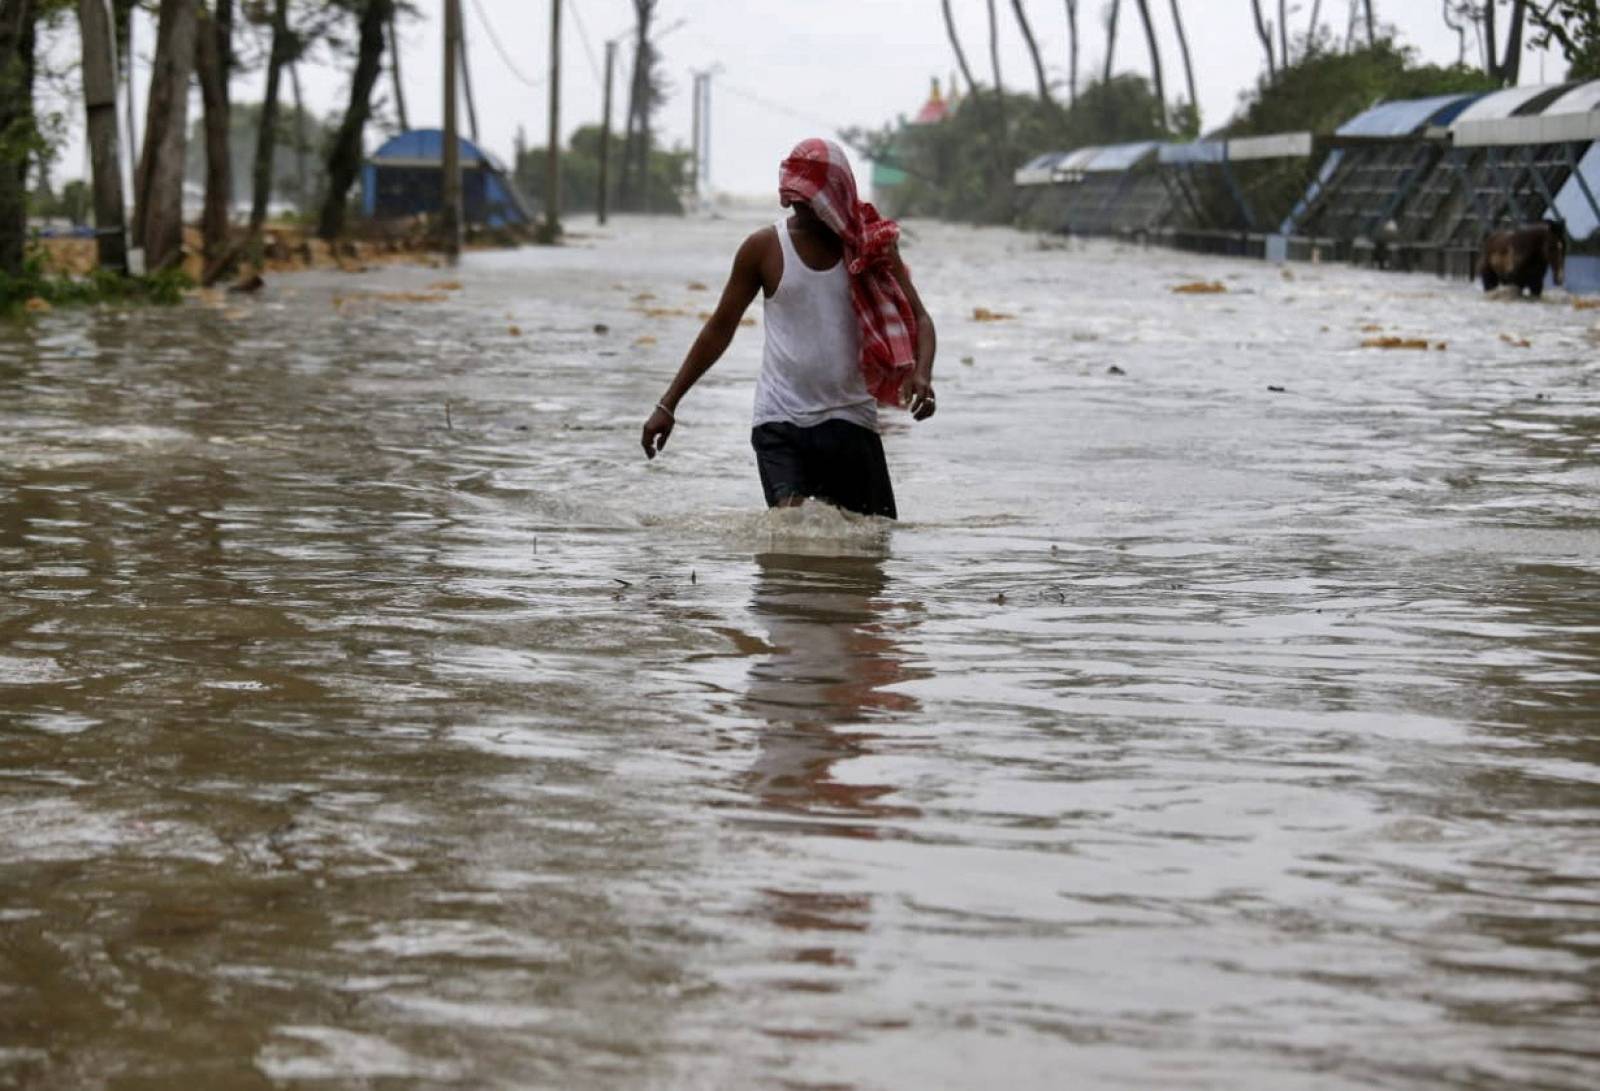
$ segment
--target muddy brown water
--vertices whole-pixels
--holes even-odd
[[[1468,285],[1326,267],[1276,267],[1114,247],[1043,249],[1023,235],[918,225],[906,250],[940,326],[939,417],[885,428],[904,521],[891,530],[814,510],[765,516],[747,442],[758,327],[686,402],[665,457],[647,466],[637,436],[749,223],[630,223],[562,249],[471,255],[457,274],[418,269],[280,279],[260,297],[170,311],[55,313],[0,332],[0,1085],[25,1088],[475,1087],[496,1088],[1595,1088],[1600,1074],[1600,312],[1482,297]],[[1377,335],[1448,343],[1424,352],[1362,348]],[[1185,296],[1170,289],[1203,278],[1229,291]]]

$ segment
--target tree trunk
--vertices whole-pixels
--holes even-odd
[[[1109,83],[1113,76],[1114,58],[1120,12],[1120,6],[1121,0],[1112,0],[1107,25],[1107,48],[1104,66],[1103,83]]]
[[[343,230],[349,189],[360,170],[363,150],[362,138],[365,125],[370,116],[372,91],[380,74],[384,48],[384,31],[395,10],[394,0],[366,0],[360,16],[357,60],[347,109],[328,156],[328,185],[319,219],[318,235],[325,240],[334,240]]]
[[[1192,58],[1180,9],[1179,0],[1170,0],[1171,12],[1180,48],[1180,52],[1185,72],[1189,101],[1198,121],[1199,110]]]
[[[161,0],[155,55],[148,98],[144,144],[139,163],[135,188],[134,241],[145,250],[146,269],[154,272],[180,263],[183,255],[183,185],[187,140],[189,87],[195,57],[197,24],[195,0]]]
[[[264,94],[260,113],[253,172],[252,204],[249,225],[252,238],[258,236],[267,215],[272,189],[281,71],[297,51],[295,38],[288,24],[288,0],[276,0],[272,20],[272,35]]]
[[[1279,68],[1285,70],[1289,68],[1291,63],[1289,41],[1288,12],[1288,0],[1279,0],[1279,19],[1280,57]]]
[[[1487,74],[1502,86],[1515,86],[1519,79],[1525,20],[1527,13],[1526,0],[1513,0],[1510,25],[1507,30],[1504,58],[1499,55],[1496,25],[1495,5],[1491,2],[1486,4],[1484,17],[1489,63]]]
[[[298,60],[287,64],[289,73],[295,111],[294,136],[296,179],[296,207],[302,218],[308,214],[314,196],[310,190],[307,161],[306,117],[301,82],[298,76]]]
[[[86,122],[86,137],[90,152],[97,244],[97,260],[100,267],[127,275],[125,211],[117,116],[117,71],[114,42],[116,36],[103,0],[79,0],[78,11],[82,43],[82,66]]]
[[[1150,15],[1148,0],[1136,0],[1144,28],[1151,59],[1152,71],[1157,99],[1160,105],[1162,115],[1159,120],[1160,126],[1164,130],[1168,127],[1167,110],[1167,102],[1164,83],[1164,68],[1152,20]]]
[[[470,138],[475,145],[479,142],[479,128],[469,62],[468,48],[464,22],[462,32],[458,39],[459,65],[462,91],[464,95],[469,123]]]
[[[395,21],[391,19],[388,25],[388,31],[391,62],[390,66],[393,90],[395,95],[399,126],[402,131],[410,130],[404,94],[404,87],[401,70],[401,51]]]
[[[1275,51],[1272,40],[1270,26],[1265,20],[1262,13],[1259,0],[1252,0],[1252,8],[1257,36],[1261,42],[1266,53],[1269,83],[1276,81],[1276,69]]]
[[[36,8],[31,0],[9,0],[0,7],[0,274],[20,275],[25,257],[26,235],[26,182],[29,160],[29,147],[35,126],[33,100]]]
[[[1075,105],[1077,100],[1080,51],[1079,45],[1077,0],[1065,0],[1068,24],[1070,65],[1069,70],[1069,104]]]
[[[1023,5],[1023,0],[1012,0],[1012,6],[1035,70],[1039,96],[1042,102],[1054,105],[1054,101],[1050,93],[1044,67],[1037,43]]]
[[[1373,0],[1365,0],[1365,17],[1368,36],[1368,42],[1369,48],[1374,47],[1376,43],[1376,28],[1374,11],[1373,6]]]
[[[995,0],[987,0],[987,5],[990,53],[996,96],[1003,100],[1003,88],[998,37],[998,23],[996,11]]]
[[[216,0],[214,13],[201,11],[197,25],[196,67],[203,99],[206,166],[206,184],[201,226],[207,279],[214,279],[225,271],[223,261],[227,247],[232,205],[231,159],[229,145],[230,120],[229,83],[233,0]]]
[[[953,19],[950,0],[942,0],[943,13],[948,36],[959,67],[968,86],[969,95],[976,95],[977,85],[960,41],[958,32]]]
[[[618,205],[625,210],[638,211],[642,204],[642,196],[648,188],[650,91],[649,80],[652,57],[649,35],[655,0],[634,0],[636,19],[635,48],[618,191]]]

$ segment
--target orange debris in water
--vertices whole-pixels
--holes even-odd
[[[1175,286],[1171,291],[1175,294],[1182,294],[1201,295],[1226,293],[1228,289],[1223,283],[1216,281],[1196,281]]]

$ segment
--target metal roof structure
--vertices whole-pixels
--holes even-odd
[[[1453,130],[1466,123],[1479,121],[1500,120],[1518,116],[1539,98],[1549,92],[1560,90],[1560,85],[1532,85],[1505,89],[1484,95],[1456,117],[1451,126]]]
[[[1403,137],[1416,134],[1429,125],[1446,125],[1483,96],[1475,94],[1452,94],[1412,100],[1399,100],[1380,103],[1347,122],[1336,130],[1338,136]]]
[[[1097,153],[1082,169],[1087,172],[1101,173],[1108,172],[1121,172],[1133,169],[1150,157],[1160,145],[1155,141],[1138,142],[1109,146],[1098,149]]]

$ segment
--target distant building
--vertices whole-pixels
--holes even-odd
[[[436,215],[442,210],[442,170],[443,132],[437,129],[418,129],[399,134],[381,146],[365,164],[362,172],[363,211],[366,218],[381,220]],[[459,139],[464,209],[466,224],[497,228],[530,224],[533,218],[503,166],[464,137]]]
[[[871,181],[874,198],[881,202],[891,199],[896,188],[905,184],[908,179],[907,172],[899,165],[897,153],[900,149],[893,143],[884,159],[874,161]],[[938,125],[949,118],[958,104],[954,90],[955,82],[951,79],[952,95],[947,98],[942,92],[939,79],[935,76],[931,81],[930,96],[913,118],[905,123],[907,128]]]

